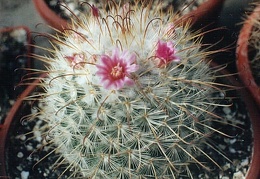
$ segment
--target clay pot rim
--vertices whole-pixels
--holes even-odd
[[[240,78],[245,85],[246,87],[253,97],[256,103],[256,104],[254,102],[254,101],[249,102],[249,113],[252,113],[252,108],[254,104],[258,106],[258,112],[259,114],[260,104],[260,88],[256,83],[253,77],[249,62],[248,51],[248,41],[250,37],[254,22],[252,19],[255,19],[257,16],[260,17],[260,4],[258,4],[254,9],[252,13],[248,16],[243,25],[240,31],[240,32],[237,43],[237,47],[236,51],[237,57],[236,63]],[[247,175],[247,178],[258,179],[256,178],[260,176],[260,166],[259,168],[260,160],[260,125],[259,116],[258,119],[252,121],[253,132],[254,146],[253,151],[253,155],[249,171]],[[256,117],[257,119],[257,113],[256,115],[255,113]]]
[[[257,85],[252,74],[251,68],[249,63],[248,50],[248,42],[250,37],[254,22],[252,19],[254,19],[258,17],[256,16],[260,17],[260,4],[258,4],[255,8],[254,10],[248,17],[245,21],[240,31],[237,43],[236,53],[237,55],[236,65],[239,72],[239,75],[242,81],[246,86],[253,96],[259,108],[260,108],[260,86]]]
[[[66,20],[62,18],[56,13],[51,9],[48,6],[45,2],[44,0],[33,0],[34,5],[36,9],[44,20],[52,27],[57,30],[61,31],[69,26]]]

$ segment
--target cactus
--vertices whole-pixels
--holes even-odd
[[[31,118],[37,117],[45,121],[45,125],[40,129],[45,140],[64,160],[57,161],[57,163],[67,163],[67,170],[73,171],[72,175],[87,178],[175,178],[184,173],[192,177],[189,166],[195,163],[205,169],[210,170],[206,162],[211,162],[217,165],[213,158],[202,150],[209,144],[209,137],[211,133],[221,132],[211,126],[212,122],[221,120],[213,111],[220,103],[214,96],[221,91],[215,82],[216,70],[212,69],[207,61],[208,55],[212,53],[201,49],[201,34],[195,32],[190,33],[188,23],[182,24],[171,11],[165,13],[157,9],[151,10],[151,4],[144,6],[140,3],[132,5],[126,4],[119,6],[111,1],[108,12],[89,4],[92,13],[83,15],[73,20],[70,28],[64,30],[61,35],[48,35],[52,41],[53,49],[48,49],[50,56],[33,56],[47,63],[47,77],[42,80],[43,93],[39,95],[41,106],[38,113],[32,114]]]

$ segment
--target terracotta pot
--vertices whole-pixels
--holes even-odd
[[[13,106],[7,115],[7,117],[4,121],[0,121],[3,123],[1,124],[0,125],[0,148],[0,178],[5,178],[6,175],[5,170],[5,157],[4,153],[5,147],[6,135],[10,126],[13,116],[17,115],[18,109],[20,109],[20,104],[23,102],[21,100],[19,105],[15,105],[14,108]],[[24,26],[18,26],[16,27],[9,27],[2,29],[0,29],[0,33],[6,33],[10,32],[14,30],[21,29],[25,30],[26,32],[27,39],[26,40],[28,45],[24,46],[26,47],[26,54],[24,55],[28,55],[30,54],[32,50],[32,46],[29,45],[32,43],[31,38],[30,29]],[[26,63],[25,67],[27,68],[31,68],[32,67],[32,63],[29,57],[30,56],[26,57]],[[14,61],[14,63],[16,63],[15,60],[18,60],[16,59],[9,59]],[[10,79],[6,79],[4,80],[8,80]],[[24,95],[21,96],[25,96],[25,93]],[[11,117],[11,121],[10,119]]]
[[[259,120],[260,116],[260,112],[256,107],[252,101],[252,97],[250,93],[244,88],[238,88],[237,92],[240,95],[246,106],[244,107],[248,110],[251,123],[253,127],[253,150],[250,167],[247,173],[247,179],[258,179],[258,177],[260,173],[260,166],[259,168],[260,160],[260,125]],[[1,166],[0,169],[0,176],[6,176],[5,165],[5,148],[6,146],[5,141],[8,140],[8,132],[13,122],[19,122],[21,118],[24,114],[22,112],[26,106],[26,103],[23,103],[23,99],[32,93],[35,89],[39,81],[37,80],[32,83],[34,85],[28,86],[28,87],[22,94],[19,99],[15,103],[6,119],[3,127],[1,128],[0,133],[1,138],[0,139],[0,146],[1,144],[0,153]],[[241,84],[234,78],[235,77],[230,75],[226,75],[226,78],[228,82],[228,84],[231,84],[235,86],[241,87]],[[225,71],[221,71],[221,74],[229,74],[229,73]],[[39,77],[43,78],[44,76]],[[31,107],[29,106],[27,105],[27,107]]]
[[[208,0],[202,4],[195,10],[183,16],[182,19],[184,19],[184,22],[189,21],[195,26],[203,27],[204,25],[208,25],[216,20],[219,13],[225,1],[226,0]]]
[[[185,15],[181,18],[182,23],[190,22],[194,25],[200,26],[204,25],[200,23],[205,22],[205,25],[210,24],[212,21],[216,20],[217,15],[223,4],[225,0],[208,0],[200,6],[195,10]],[[52,27],[61,31],[68,26],[67,21],[61,17],[51,9],[48,6],[45,2],[45,0],[33,0],[35,6],[37,10],[44,20]]]
[[[239,35],[237,43],[237,47],[236,51],[237,55],[237,70],[238,68],[240,78],[251,93],[256,101],[259,108],[260,108],[260,86],[258,86],[254,79],[251,69],[250,65],[249,52],[249,40],[253,26],[254,23],[256,18],[260,19],[260,4],[258,4],[252,13],[248,17],[245,21]]]
[[[67,27],[67,22],[66,20],[62,18],[56,13],[51,9],[48,6],[45,2],[44,0],[33,0],[33,2],[37,10],[43,19],[52,27],[58,30],[62,30]]]

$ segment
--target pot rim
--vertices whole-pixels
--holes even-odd
[[[69,26],[66,20],[62,18],[56,13],[51,9],[48,6],[45,2],[44,0],[33,0],[34,5],[36,9],[39,13],[42,18],[53,28],[57,30],[62,31]]]
[[[251,93],[254,98],[255,99],[258,106],[260,109],[260,88],[256,83],[253,76],[249,62],[248,51],[248,43],[251,33],[254,24],[254,20],[251,19],[257,19],[255,18],[260,17],[260,4],[258,4],[255,8],[254,10],[248,17],[245,21],[240,31],[237,43],[236,54],[237,54],[237,58],[236,63],[240,78],[245,85]]]

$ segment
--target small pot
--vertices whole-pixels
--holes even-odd
[[[68,26],[66,25],[68,25],[66,20],[62,18],[56,13],[51,9],[48,6],[45,1],[46,0],[33,0],[33,2],[37,10],[43,19],[52,27],[58,30],[62,30]]]
[[[260,88],[255,81],[252,72],[250,65],[249,52],[249,41],[255,20],[260,18],[260,4],[258,4],[255,8],[254,10],[248,17],[245,21],[239,35],[237,43],[237,47],[236,51],[237,55],[237,61],[236,61],[238,72],[239,70],[239,75],[241,79],[245,85],[251,93],[255,100],[259,108],[260,108]]]
[[[5,95],[7,99],[5,100],[15,100],[15,99],[20,92],[24,90],[22,87],[17,90],[14,90],[14,86],[18,84],[21,79],[24,74],[25,76],[25,72],[22,72],[18,74],[14,72],[13,66],[16,68],[32,68],[32,64],[31,60],[29,56],[32,50],[32,46],[29,45],[33,42],[31,40],[31,36],[29,28],[24,26],[19,26],[15,27],[9,27],[1,29],[0,30],[0,34],[7,33],[17,30],[21,29],[25,31],[26,33],[26,43],[24,46],[25,50],[25,54],[21,54],[25,57],[24,66],[18,66],[23,62],[18,62],[19,56],[17,57],[8,55],[4,56],[2,63],[6,62],[9,64],[5,64],[5,68],[10,68],[12,68],[4,72],[5,69],[0,73],[5,73],[10,72],[7,74],[11,76],[15,76],[19,79],[13,81],[9,81],[10,79],[11,78],[5,79],[2,80],[4,81],[8,81],[8,85],[5,84],[1,84],[1,89],[2,89],[9,94],[5,94]],[[21,107],[16,105],[14,108],[13,106],[7,115],[7,116],[2,122],[1,120],[0,129],[0,144],[1,142],[0,149],[0,178],[5,178],[6,174],[5,173],[5,159],[4,155],[5,145],[6,135],[8,131],[10,124],[11,120],[7,119],[17,114],[17,110]],[[5,106],[6,104],[4,103],[4,99],[2,99],[2,97],[0,102],[3,102]],[[15,51],[14,47],[10,47],[12,51]],[[11,88],[9,85],[10,84],[14,85]],[[8,49],[8,45],[6,42],[5,44]],[[11,92],[9,88],[13,89],[12,90]],[[16,48],[16,44],[12,44],[15,46]],[[0,76],[0,78],[3,77],[4,76]],[[8,107],[4,106],[7,108],[8,111]],[[2,90],[1,93],[3,93]]]
[[[216,20],[217,15],[223,4],[225,0],[207,0],[206,2],[201,5],[195,10],[183,16],[181,22],[184,23],[191,22],[191,24],[199,26],[210,24],[212,21]],[[57,14],[53,10],[49,8],[45,1],[46,0],[33,0],[35,6],[37,10],[43,19],[52,27],[58,30],[62,31],[68,27],[68,22]],[[205,24],[200,24],[205,21]]]
[[[238,94],[244,102],[245,106],[244,108],[248,110],[249,115],[251,122],[253,130],[253,152],[251,156],[251,161],[250,166],[247,173],[247,179],[258,179],[260,172],[259,163],[260,165],[260,125],[259,121],[260,115],[260,111],[256,107],[252,101],[252,97],[250,93],[244,88],[238,88],[237,90]],[[0,169],[0,176],[5,176],[7,175],[5,166],[6,162],[5,157],[6,159],[6,154],[5,149],[6,145],[6,141],[8,141],[8,132],[12,126],[15,122],[19,122],[24,114],[23,112],[26,107],[30,107],[29,105],[23,102],[23,99],[29,96],[36,88],[39,83],[39,80],[36,80],[23,92],[19,99],[15,103],[5,121],[4,127],[1,128],[0,133],[1,138],[0,139],[0,146],[1,144],[0,153],[1,166]],[[229,82],[227,83],[239,87],[242,85],[231,75],[227,75],[226,76],[227,72],[222,70],[220,74],[225,74],[226,78],[224,79]],[[41,76],[40,79],[45,77]]]
[[[207,1],[200,5],[198,8],[183,16],[184,22],[191,21],[191,23],[193,26],[202,27],[211,23],[215,21],[225,1],[226,0],[207,0]]]

